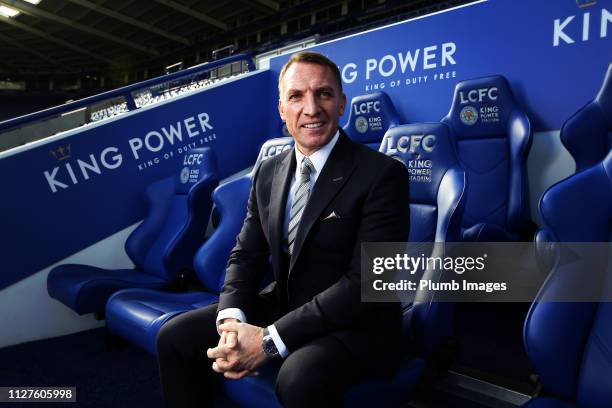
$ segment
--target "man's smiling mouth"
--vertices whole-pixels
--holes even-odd
[[[323,126],[323,124],[322,122],[319,122],[315,123],[305,124],[302,126],[308,129],[314,129],[319,128]]]

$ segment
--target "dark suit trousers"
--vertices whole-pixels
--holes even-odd
[[[157,339],[157,349],[163,395],[166,407],[212,407],[214,402],[215,382],[222,377],[211,369],[212,361],[206,357],[206,349],[218,345],[219,338],[215,324],[218,305],[214,304],[209,306],[182,314],[166,323],[159,332]],[[287,358],[283,360],[276,381],[276,395],[284,407],[341,407],[344,394],[350,387],[360,381],[365,373],[357,355],[353,356],[343,344],[332,335],[322,337],[291,352]],[[256,311],[245,311],[250,323],[265,326],[273,322],[275,316],[271,312],[271,308],[263,305]]]

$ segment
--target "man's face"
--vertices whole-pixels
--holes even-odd
[[[337,131],[340,116],[344,113],[346,102],[346,97],[341,91],[330,68],[326,66],[312,63],[296,62],[287,69],[280,85],[279,113],[281,117],[286,123],[288,130],[293,137],[301,152],[306,155],[310,155],[328,143]]]

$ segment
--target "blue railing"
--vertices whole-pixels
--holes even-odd
[[[7,120],[0,122],[0,133],[7,130],[23,125],[32,123],[60,115],[93,105],[93,104],[110,100],[117,98],[124,98],[127,106],[127,112],[138,108],[134,100],[133,92],[169,82],[178,80],[210,71],[223,66],[237,62],[246,62],[249,71],[255,70],[255,67],[252,56],[248,54],[238,54],[229,57],[195,66],[184,70],[150,79],[120,88],[47,109],[30,114]]]

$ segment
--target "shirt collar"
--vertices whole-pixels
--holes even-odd
[[[339,137],[339,129],[335,134],[333,138],[324,146],[309,156],[310,159],[315,169],[314,176],[315,180],[320,173],[324,166]],[[300,168],[304,155],[299,150],[296,143],[294,148],[297,166],[296,167],[296,174],[300,175],[299,174]]]

